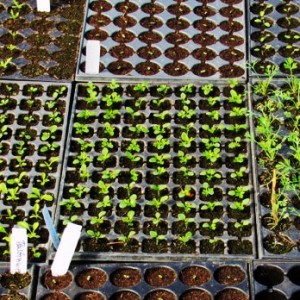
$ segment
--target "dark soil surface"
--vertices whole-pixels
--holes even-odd
[[[214,274],[215,279],[220,283],[226,285],[235,285],[240,283],[246,278],[246,274],[245,273],[240,267],[236,266],[225,266],[217,269]]]
[[[131,268],[127,267],[129,268],[122,268],[115,271],[111,276],[111,280],[114,285],[119,287],[126,288],[133,287],[137,285],[140,282],[141,278],[141,274],[139,270],[137,269]]]
[[[177,276],[175,271],[169,268],[165,267],[158,267],[156,268],[152,268],[147,270],[145,274],[145,281],[152,286],[159,287],[166,287],[170,285],[176,280],[176,276]]]
[[[107,280],[107,274],[103,271],[99,269],[88,269],[81,272],[77,275],[75,280],[80,287],[87,289],[95,289],[101,287]]]
[[[69,272],[62,276],[54,276],[51,274],[51,270],[48,270],[43,276],[43,277],[42,281],[44,286],[50,290],[60,290],[70,285],[72,281],[72,276],[70,272]]]
[[[192,286],[200,286],[208,282],[211,278],[211,274],[209,270],[203,267],[197,266],[190,266],[192,267],[188,267],[181,271],[180,275],[180,279],[185,285]]]

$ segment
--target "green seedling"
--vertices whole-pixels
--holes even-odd
[[[165,235],[160,235],[155,231],[150,231],[150,235],[152,239],[153,238],[156,242],[156,245],[158,245],[160,241],[165,240],[166,236],[165,238]]]
[[[205,202],[205,203],[201,208],[201,210],[203,210],[212,211],[210,212],[214,211],[215,207],[222,206],[223,206],[221,202],[219,201],[216,201],[212,202]]]

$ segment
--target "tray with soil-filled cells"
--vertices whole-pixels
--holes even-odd
[[[60,208],[57,212],[56,222],[60,233],[63,229],[65,223],[72,220],[84,226],[75,258],[108,259],[102,254],[108,252],[110,257],[149,259],[172,257],[191,258],[198,256],[209,257],[212,253],[218,256],[255,256],[255,239],[252,200],[251,170],[249,162],[249,146],[245,139],[245,135],[248,129],[248,122],[246,116],[245,86],[235,81],[230,85],[214,85],[210,83],[199,85],[169,85],[165,84],[149,85],[142,83],[133,85],[119,84],[115,81],[108,84],[77,84],[68,141],[68,146],[63,173]]]
[[[0,300],[14,300],[12,299],[20,300],[28,300],[33,299],[33,293],[35,280],[34,275],[34,266],[30,266],[27,272],[23,274],[17,273],[11,274],[9,270],[9,264],[0,263]]]
[[[254,260],[252,263],[252,271],[253,277],[251,277],[252,283],[252,293],[255,300],[264,300],[268,299],[281,300],[295,300],[299,299],[300,295],[300,265],[299,261],[283,261],[271,260],[267,262],[259,260]]]
[[[296,104],[298,100],[298,93],[291,81],[294,77],[293,75],[284,80],[280,81],[267,78],[259,80],[253,81],[251,93],[251,99],[254,118],[253,119],[253,130],[254,134],[251,138],[253,142],[255,156],[253,156],[253,163],[257,171],[257,176],[254,182],[256,192],[255,199],[257,202],[257,218],[259,246],[259,258],[277,258],[281,257],[290,258],[296,258],[299,254],[299,177],[299,168],[300,164],[299,149],[300,142],[299,137],[299,108]]]
[[[256,73],[268,75],[266,73],[267,69],[276,67],[281,71],[276,76],[285,77],[285,74],[289,74],[290,70],[285,67],[284,63],[287,58],[294,58],[297,64],[293,71],[295,75],[300,73],[300,63],[299,59],[300,55],[300,37],[299,33],[300,23],[299,17],[300,1],[298,0],[291,2],[290,1],[284,2],[277,0],[272,1],[263,1],[259,2],[255,1],[249,1],[250,13],[250,39],[249,56],[252,67],[249,71],[251,76],[255,76]]]
[[[80,57],[78,63],[76,79],[83,81],[89,80],[98,81],[106,81],[114,78],[132,80],[150,78],[166,80],[172,80],[208,78],[245,78],[245,52],[246,54],[244,4],[243,0],[231,1],[212,1],[200,3],[196,1],[167,3],[160,1],[142,3],[135,0],[126,0],[122,2],[111,2],[103,0],[89,0],[82,38]],[[85,73],[86,51],[87,40],[100,40],[101,48],[99,55],[99,73],[94,75]]]
[[[249,286],[247,270],[247,264],[243,262],[227,261],[229,262],[223,262],[159,263],[130,263],[76,264],[71,265],[69,272],[61,278],[52,276],[49,267],[41,267],[36,298],[37,300],[46,299],[56,299],[57,294],[64,295],[61,299],[112,299],[116,300],[127,299],[145,299],[149,300],[158,299],[182,300],[197,299],[210,300],[215,299],[219,300],[224,299],[249,300]],[[54,280],[57,284],[52,284]]]
[[[1,213],[0,254],[0,261],[9,261],[9,255],[6,251],[9,247],[7,239],[14,224],[27,228],[29,243],[29,261],[45,261],[49,238],[48,231],[45,226],[40,210],[46,205],[54,218],[62,167],[62,157],[67,128],[68,112],[71,90],[71,84],[53,83],[0,81],[0,161],[1,195],[0,209]]]
[[[77,57],[84,14],[85,0],[72,1],[72,3],[65,1],[52,1],[51,12],[37,12],[36,0],[21,1],[3,0],[0,4],[0,77],[8,79],[37,80],[51,81],[52,80],[73,80],[75,72]]]

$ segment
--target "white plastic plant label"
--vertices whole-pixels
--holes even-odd
[[[99,73],[99,69],[100,49],[100,41],[94,40],[88,40],[86,46],[86,58],[85,73],[90,74],[97,74]]]
[[[13,227],[12,230],[10,242],[10,273],[12,274],[19,273],[23,274],[27,272],[28,254],[28,241],[27,232],[25,228]]]
[[[37,2],[37,11],[42,12],[50,12],[50,0],[36,0]]]
[[[80,238],[82,226],[72,223],[68,223],[62,235],[60,243],[55,256],[51,267],[51,271],[53,276],[61,276],[67,273],[73,256],[79,239]]]

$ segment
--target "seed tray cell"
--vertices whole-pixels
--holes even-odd
[[[109,151],[113,158],[105,165],[96,161],[101,154],[101,144],[106,137],[100,135],[105,123],[101,119],[105,109],[101,108],[103,104],[101,92],[105,85],[99,84],[95,85],[100,92],[97,98],[97,105],[89,110],[95,114],[91,123],[85,124],[88,128],[86,133],[81,136],[76,136],[74,127],[78,125],[78,115],[86,110],[81,107],[84,97],[79,93],[87,86],[79,83],[76,88],[76,93],[69,133],[67,154],[64,167],[63,178],[64,186],[61,191],[60,200],[65,201],[72,196],[71,189],[79,185],[89,188],[78,200],[81,207],[70,212],[62,205],[57,213],[57,227],[62,230],[62,223],[71,219],[74,214],[79,222],[83,225],[83,231],[76,258],[90,257],[103,259],[99,252],[109,251],[111,255],[127,258],[143,254],[141,258],[148,259],[156,257],[175,256],[182,257],[180,253],[171,253],[170,247],[172,242],[186,231],[176,233],[176,226],[180,224],[175,207],[178,202],[185,201],[195,204],[196,212],[190,215],[195,222],[197,228],[187,227],[194,232],[193,238],[196,248],[190,254],[185,253],[184,257],[199,255],[208,256],[199,250],[199,243],[208,242],[210,234],[202,230],[202,223],[209,222],[209,217],[198,210],[211,199],[200,194],[204,181],[199,174],[208,168],[204,165],[201,142],[205,135],[201,130],[201,123],[205,122],[202,116],[207,110],[199,108],[200,103],[205,100],[198,93],[199,85],[195,95],[189,98],[197,105],[192,109],[196,112],[193,128],[195,136],[194,147],[188,154],[195,158],[195,163],[189,166],[188,170],[194,172],[193,178],[183,178],[182,171],[177,163],[180,138],[178,114],[181,110],[176,104],[179,98],[173,93],[167,97],[172,105],[164,111],[170,113],[170,120],[166,121],[170,126],[170,133],[166,138],[171,148],[158,153],[159,156],[167,153],[171,155],[165,168],[166,174],[158,178],[153,175],[156,166],[150,164],[149,159],[155,156],[152,144],[156,140],[151,134],[136,138],[140,148],[136,155],[140,157],[140,162],[130,164],[126,162],[126,149],[134,138],[126,135],[124,129],[130,125],[126,117],[128,113],[125,108],[131,103],[138,101],[125,94],[126,85],[122,85],[124,91],[120,105],[117,109],[120,114],[120,121],[111,123],[120,134],[108,139],[114,144],[113,148]],[[231,180],[229,174],[234,173],[234,167],[228,166],[227,160],[234,157],[234,153],[228,153],[225,145],[235,139],[228,136],[225,129],[220,135],[220,163],[213,169],[220,175],[220,179],[210,183],[215,189],[219,196],[214,196],[212,201],[220,201],[223,211],[219,217],[224,229],[215,237],[224,243],[225,247],[218,255],[242,255],[251,256],[255,254],[255,243],[254,224],[251,200],[247,206],[247,213],[241,217],[248,220],[250,232],[240,237],[233,236],[228,231],[227,223],[234,223],[242,218],[228,213],[230,205],[237,199],[229,199],[227,194],[228,190],[234,189],[237,182]],[[93,213],[92,209],[98,202],[103,200],[103,195],[98,195],[98,183],[101,179],[102,172],[106,170],[121,170],[119,178],[112,180],[109,196],[112,202],[112,209],[104,218],[107,226],[105,233],[109,241],[105,248],[100,248],[94,252],[86,249],[87,232],[91,227],[90,220],[101,212]],[[163,210],[157,209],[164,221],[169,222],[164,233],[169,246],[160,253],[150,255],[142,249],[149,238],[149,233],[144,226],[152,220],[155,214],[152,207],[147,213],[149,202],[155,198],[155,192],[150,190],[152,185],[166,185],[164,195],[168,196],[167,202],[162,205]],[[137,195],[138,200],[134,218],[138,227],[119,230],[121,222],[130,209],[120,209],[119,204],[128,196],[127,192]],[[90,177],[85,180],[80,179],[80,169],[75,160],[80,156],[79,143],[82,139],[94,143],[95,147],[85,152],[89,161],[87,167]],[[129,233],[128,229],[136,231],[137,248],[131,253],[122,253],[113,246],[118,238]],[[145,107],[138,111],[146,117],[141,121],[134,121],[143,125],[151,131],[155,125],[153,115],[160,112],[148,106],[157,98],[146,94],[145,99]],[[238,181],[238,185],[249,188],[246,198],[251,198],[251,184],[249,160],[249,149],[244,137],[244,130],[239,136],[245,145],[244,151],[245,157],[245,177]],[[226,97],[221,93],[221,105],[218,111],[221,117],[221,124],[226,125],[223,118],[229,112],[224,105]],[[249,247],[246,253],[237,253],[227,244],[243,242],[245,247]],[[131,168],[139,174],[139,179],[129,188]],[[190,192],[180,198],[179,193],[184,186],[190,187]],[[244,118],[245,126],[248,127],[248,122]],[[221,92],[225,86],[218,86]],[[243,103],[241,107],[247,105]]]
[[[272,216],[271,193],[272,184],[266,182],[272,182],[273,171],[272,166],[272,162],[265,155],[266,165],[264,168],[258,160],[263,157],[264,153],[260,147],[255,143],[253,143],[253,153],[257,153],[252,157],[254,169],[257,173],[254,179],[255,201],[257,206],[256,213],[258,228],[258,249],[260,258],[279,258],[283,256],[287,258],[295,258],[299,256],[299,249],[298,245],[299,235],[299,217],[297,214],[297,192],[290,189],[285,191],[286,198],[288,202],[286,206],[282,204],[278,209],[279,223],[275,226],[272,222]],[[288,105],[284,105],[281,109],[276,110],[270,114],[270,118],[276,117],[279,120],[286,120],[278,125],[278,133],[280,137],[287,137],[291,131],[291,124],[293,117],[286,118],[285,113],[292,110]],[[258,117],[262,112],[256,109],[261,101],[261,96],[257,95],[253,90],[249,90],[251,97],[253,113],[257,116],[250,123],[257,141],[259,136],[254,125],[259,126]],[[287,158],[293,161],[292,148],[296,151],[298,147],[285,140],[282,146],[275,156],[274,161],[280,160]],[[277,80],[274,80],[271,85],[279,90],[286,86],[286,82]],[[296,185],[297,180],[295,172],[292,169],[290,172],[291,184],[293,181]],[[281,183],[280,179],[277,179],[276,192],[280,194],[280,190],[277,190]],[[282,244],[282,248],[275,249],[276,243]],[[284,207],[286,207],[287,217],[284,217]],[[253,79],[252,86],[259,82]],[[297,166],[296,159],[293,163]]]
[[[71,265],[69,272],[71,273],[73,279],[70,285],[61,291],[71,299],[74,299],[85,292],[100,292],[105,299],[113,299],[117,293],[124,291],[129,291],[139,295],[140,299],[147,299],[146,295],[157,290],[164,290],[175,295],[174,299],[180,299],[184,293],[193,290],[205,291],[208,295],[206,299],[211,299],[223,290],[232,288],[237,290],[244,295],[247,300],[249,296],[249,287],[247,269],[247,264],[243,262],[233,262],[229,264],[216,262],[199,262],[186,263],[182,263],[137,263],[89,264]],[[82,272],[90,269],[95,269],[106,273],[106,280],[100,280],[96,278],[99,287],[88,289],[84,288],[78,284],[78,275]],[[229,284],[222,284],[216,280],[215,276],[217,270],[224,269],[223,267],[236,268],[241,275],[241,281]],[[131,285],[126,282],[121,286],[117,286],[114,282],[115,274],[125,268],[133,269],[140,277],[136,276],[134,281]],[[198,285],[197,283],[192,286],[183,283],[181,275],[183,270],[186,270],[191,267],[201,268],[203,277],[198,279]],[[160,268],[169,270],[168,274],[162,273],[169,277],[164,283],[164,286],[153,286],[152,280],[149,283],[149,271]],[[43,284],[43,278],[40,276],[39,280],[36,299],[41,299],[45,295],[51,293]],[[40,271],[41,276],[50,268],[42,267]],[[154,280],[160,275],[159,271],[151,274]]]
[[[255,295],[255,300],[266,299],[272,298],[286,300],[284,299],[295,300],[299,299],[300,291],[300,283],[299,279],[300,271],[300,265],[298,261],[277,261],[272,260],[268,262],[264,262],[259,260],[254,260],[252,263],[253,272],[252,283],[253,295]]]
[[[100,5],[105,5],[106,1],[90,0],[88,6],[82,38],[80,58],[78,62],[76,79],[83,81],[91,80],[96,81],[102,80],[107,81],[113,78],[132,80],[137,80],[156,76],[154,80],[168,80],[209,78],[213,79],[234,77],[245,78],[245,58],[242,54],[246,53],[245,38],[245,26],[244,5],[243,1],[230,6],[220,1],[209,2],[209,6],[203,5],[202,7],[214,10],[215,15],[202,17],[196,14],[194,9],[202,6],[198,1],[183,2],[178,5],[189,8],[188,14],[177,17],[168,10],[172,4],[157,0],[154,4],[161,7],[162,11],[158,13],[144,12],[142,4],[138,1],[130,1],[138,9],[134,12],[123,13],[117,10],[117,1],[109,2],[110,9],[101,12]],[[99,73],[95,75],[85,73],[85,49],[88,39],[100,40],[101,46]],[[228,34],[230,38],[237,36],[244,40],[230,47],[222,43],[221,38]],[[240,10],[241,15],[235,18],[224,16],[219,12],[226,7]],[[205,41],[202,48],[201,43],[196,41],[197,36],[204,33],[214,36],[215,40],[211,43]],[[135,23],[122,28],[115,21],[120,17],[124,19],[128,17],[135,19]],[[120,42],[115,40],[115,34],[129,31],[133,37]],[[181,51],[189,50],[184,54],[168,56],[165,50],[173,48],[177,51],[178,47],[185,48]],[[162,24],[154,25],[150,28],[145,27],[144,20],[151,16]],[[160,36],[160,40],[145,40],[140,36],[146,32]],[[241,28],[227,29],[222,26],[227,22],[238,22]],[[237,52],[230,54],[231,58],[224,59],[222,51],[230,49]],[[155,47],[149,50],[147,57],[139,53],[142,48],[148,46]],[[127,54],[120,49],[114,50],[115,46],[130,47]],[[173,19],[177,19],[177,30],[169,23]],[[213,56],[207,53],[207,48],[215,51]],[[178,19],[188,23],[186,27],[184,23],[181,28]],[[103,25],[94,24],[99,18]],[[210,23],[202,25],[201,22],[214,22],[212,27]],[[169,36],[175,34],[183,36]],[[158,51],[157,55],[151,51]],[[116,64],[123,64],[120,68]],[[200,27],[196,28],[199,21]],[[146,67],[142,64],[147,63]]]
[[[68,116],[68,107],[70,99],[71,89],[71,85],[66,83],[28,82],[25,81],[16,83],[12,82],[2,81],[0,83],[1,93],[0,97],[1,133],[0,146],[1,152],[0,156],[1,182],[7,187],[8,191],[1,191],[1,224],[9,232],[12,226],[19,221],[36,222],[43,223],[43,219],[36,219],[32,218],[32,214],[35,202],[39,204],[38,212],[46,204],[53,217],[55,212],[62,167],[62,156],[65,139]],[[47,249],[49,240],[47,231],[44,225],[38,227],[42,236],[41,240],[34,239],[29,239],[30,248],[40,246]],[[41,88],[33,98],[35,98],[30,112],[26,106],[26,101],[31,99],[32,94],[26,94],[25,86],[33,86]],[[56,106],[51,110],[48,109],[48,105],[54,98],[51,93],[64,87],[64,92],[55,100]],[[55,145],[55,150],[50,153],[45,152],[41,152],[42,147],[47,146],[47,142],[50,145]],[[60,118],[56,123],[48,123],[50,114]],[[5,89],[6,86],[18,88],[11,96]],[[2,233],[0,246],[3,253],[7,246],[3,239],[4,235]],[[46,140],[41,140],[47,137],[44,133],[50,132],[51,128],[55,129],[53,136]],[[53,196],[53,201],[48,201],[43,198],[40,199],[44,194]],[[9,208],[13,214],[17,214],[16,219],[12,219],[7,215]],[[19,184],[8,182],[13,178],[20,178]],[[33,190],[36,189],[37,199],[30,199],[28,195],[36,193]],[[49,168],[43,168],[41,164],[43,161],[49,164]],[[6,260],[10,258],[3,255],[0,260]],[[45,184],[40,184],[43,180],[43,172],[45,176]],[[57,157],[57,161],[50,162],[53,157]],[[6,99],[10,99],[8,105],[4,104]]]
[[[73,78],[75,72],[72,68],[76,63],[76,59],[84,9],[85,0],[82,0],[72,3],[72,14],[70,14],[71,5],[58,3],[52,3],[50,13],[38,12],[36,8],[36,1],[32,0],[26,1],[21,9],[13,8],[14,4],[11,0],[3,0],[1,3],[3,8],[0,12],[0,21],[1,25],[0,36],[0,63],[8,62],[6,66],[0,65],[0,77],[4,79],[39,80],[47,81],[58,80],[69,80]],[[66,57],[66,52],[68,48],[68,57]],[[68,63],[67,67],[65,64],[66,60]]]
[[[249,1],[250,13],[250,39],[249,56],[251,64],[257,63],[255,71],[251,68],[248,70],[251,77],[255,76],[256,72],[262,73],[264,67],[271,65],[279,67],[280,72],[278,73],[277,77],[283,77],[290,72],[284,69],[283,64],[288,57],[294,58],[298,65],[298,69],[294,70],[295,74],[300,74],[300,63],[299,59],[300,53],[299,22],[300,12],[299,14],[300,5],[300,1],[298,0],[291,2],[282,2],[278,0],[274,0],[270,2],[265,1],[261,2],[253,1]],[[293,18],[295,20],[288,24],[289,28],[284,25],[280,26],[280,20],[285,18]],[[293,11],[287,12],[286,13],[279,8],[285,5],[293,5]],[[294,50],[288,50],[289,47],[294,47]],[[258,24],[263,24],[260,28]],[[286,34],[289,38],[284,38]],[[261,5],[261,9],[259,9],[259,5]],[[296,21],[295,25],[291,25]],[[269,33],[269,37],[265,35]],[[290,37],[293,35],[295,38]],[[267,7],[268,4],[271,7]]]
[[[34,285],[36,282],[34,276],[36,275],[34,275],[36,271],[35,267],[32,264],[30,267],[29,265],[27,272],[31,277],[31,281],[29,285],[22,289],[17,290],[17,293],[21,295],[27,297],[25,298],[29,300],[33,298],[31,298],[34,294],[33,289],[34,291]],[[9,265],[7,264],[1,263],[0,266],[0,277],[4,274],[9,272]],[[1,285],[1,282],[0,284],[0,297],[10,293],[10,291]]]

